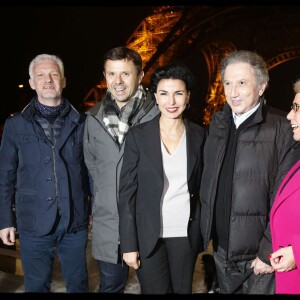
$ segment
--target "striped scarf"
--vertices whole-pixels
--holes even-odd
[[[127,103],[123,108],[120,118],[118,116],[116,110],[115,101],[109,91],[107,91],[105,99],[103,101],[103,112],[104,116],[103,120],[108,131],[120,147],[124,140],[125,135],[132,124],[131,123],[134,117],[143,105],[146,98],[146,95],[142,85],[139,85],[136,93]]]

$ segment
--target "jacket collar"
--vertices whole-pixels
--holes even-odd
[[[257,110],[253,114],[253,118],[250,124],[254,124],[262,122],[265,117],[266,108],[267,108],[266,100],[264,96],[261,96],[259,101],[260,103],[260,104]],[[223,121],[230,122],[231,122],[232,116],[232,111],[230,107],[227,102],[224,104],[223,113],[224,114],[220,114],[220,117],[225,120]]]
[[[27,120],[32,123],[35,113],[34,100],[37,98],[35,97],[33,98],[32,98],[29,104],[21,111],[21,115]],[[71,108],[67,116],[70,120],[76,124],[79,124],[83,122],[85,117],[84,116],[84,115],[79,113],[71,104]],[[66,101],[68,101],[67,98]]]
[[[273,206],[273,211],[275,211],[285,199],[286,199],[293,193],[300,188],[299,183],[300,173],[299,169],[298,171],[296,170],[300,168],[300,159],[290,170],[284,178],[277,192],[276,199],[278,199],[274,202]],[[298,172],[293,175],[292,177],[292,174],[297,171]]]
[[[144,140],[147,150],[147,154],[152,164],[157,171],[163,181],[163,177],[162,154],[161,148],[160,129],[159,124],[160,114],[159,114],[151,120],[143,129],[146,137],[148,138]],[[200,135],[198,131],[194,131],[189,120],[185,116],[183,120],[184,121],[186,132],[187,154],[187,176],[188,180],[189,180],[196,165],[196,162],[199,157],[199,153],[201,153],[201,147],[203,144],[203,139],[204,137]]]

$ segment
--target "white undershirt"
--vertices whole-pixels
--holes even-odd
[[[190,200],[187,183],[187,163],[186,140],[185,130],[173,154],[168,153],[162,141],[161,142],[164,176],[164,188],[161,200],[161,222],[160,237],[182,237],[187,236],[187,228],[190,211]]]
[[[233,118],[236,128],[236,129],[251,115],[257,110],[260,104],[259,102],[259,104],[249,111],[244,113],[239,116],[232,111]]]

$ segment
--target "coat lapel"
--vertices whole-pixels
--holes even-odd
[[[189,181],[190,178],[197,161],[200,150],[202,139],[197,133],[195,133],[190,125],[189,121],[186,119],[184,119],[185,126],[186,130],[187,150],[187,180]]]
[[[145,142],[145,153],[148,157],[154,167],[163,181],[163,170],[162,159],[161,144],[159,124],[159,119],[160,115],[157,115],[152,121],[148,122],[148,126],[144,128],[144,136],[147,136],[147,140]],[[194,168],[199,158],[200,149],[202,142],[202,137],[194,131],[190,125],[190,122],[186,119],[184,119],[185,126],[186,130],[187,144],[187,175],[188,181],[192,174]]]
[[[281,184],[278,190],[276,200],[273,205],[274,205],[274,210],[286,199],[293,193],[300,188],[300,183],[299,185],[300,177],[300,170],[299,170],[292,176],[293,173],[299,168],[300,168],[300,159],[292,168],[287,174]],[[293,176],[292,177],[292,178],[289,177]]]
[[[163,180],[163,167],[162,162],[161,143],[160,136],[159,123],[159,119],[160,115],[158,115],[152,120],[148,122],[148,126],[144,128],[144,137],[147,137],[145,144],[146,145],[144,150],[152,165],[156,170],[162,180]]]

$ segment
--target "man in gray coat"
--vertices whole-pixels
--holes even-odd
[[[91,109],[87,113],[84,135],[84,151],[85,161],[91,176],[93,183],[92,216],[92,255],[97,261],[99,269],[100,279],[99,293],[123,293],[128,277],[128,266],[121,259],[119,241],[118,188],[119,190],[119,177],[122,164],[125,137],[129,127],[148,121],[155,117],[159,112],[151,95],[147,95],[141,84],[143,76],[141,56],[135,51],[126,47],[118,47],[110,50],[104,55],[103,73],[106,81],[107,89],[105,97]]]

